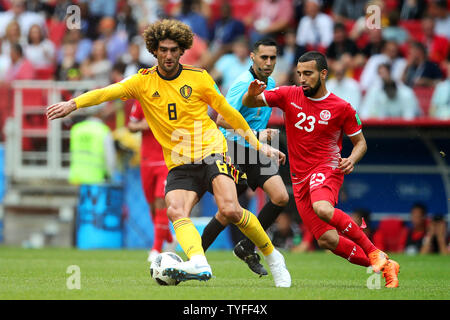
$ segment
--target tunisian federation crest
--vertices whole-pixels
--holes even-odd
[[[180,88],[180,94],[186,99],[187,99],[191,96],[192,92],[192,88],[190,86],[186,85],[184,85],[184,86]]]
[[[327,110],[323,110],[322,112],[321,110],[320,117],[323,121],[328,121],[331,117],[331,112]]]

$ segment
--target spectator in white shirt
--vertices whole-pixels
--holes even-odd
[[[346,76],[347,69],[342,61],[337,61],[332,65],[332,69],[334,77],[327,81],[327,88],[334,94],[350,103],[355,110],[359,111],[360,107],[361,97],[361,91],[359,85],[357,81],[350,77]]]
[[[26,41],[26,37],[23,36],[21,32],[20,26],[18,22],[13,20],[6,26],[5,35],[3,39],[2,46],[2,50],[3,54],[8,55],[9,57],[12,45],[16,44],[17,43],[19,44],[23,47],[25,47],[27,43]]]
[[[446,0],[437,0],[433,1],[430,1],[428,5],[428,11],[431,16],[435,18],[435,23],[434,30],[437,35],[445,37],[450,41],[450,15],[448,6]]]
[[[44,31],[46,27],[44,17],[34,12],[26,11],[26,0],[11,0],[11,9],[5,12],[0,12],[0,37],[4,37],[6,28],[10,22],[14,20],[18,22],[20,26],[22,34],[28,34],[29,30],[33,24],[38,24]]]
[[[382,85],[371,87],[364,98],[361,107],[360,115],[362,119],[377,119],[400,118],[404,120],[412,120],[421,114],[417,98],[415,95],[413,90],[400,82],[394,81],[391,76],[390,64],[381,64],[378,68],[379,75],[381,79]]]
[[[442,120],[450,120],[450,55],[446,59],[447,74],[447,78],[443,81],[439,83],[436,87],[431,100],[430,116],[437,119]]]
[[[318,0],[307,0],[304,7],[305,16],[300,19],[297,30],[296,44],[300,47],[307,51],[314,50],[324,52],[326,48],[330,45],[333,40],[333,27],[334,23],[331,17],[324,13],[320,12],[320,5]]]
[[[0,44],[0,82],[4,80],[5,80],[7,70],[8,70],[11,64],[11,60],[9,55],[4,54],[2,51],[2,47]]]
[[[399,51],[398,44],[394,41],[387,41],[383,46],[381,54],[376,54],[370,57],[365,66],[362,72],[360,79],[360,83],[362,90],[367,90],[374,86],[381,86],[382,82],[378,72],[378,67],[382,64],[391,64],[391,76],[394,81],[401,81],[402,76],[407,64],[407,60],[399,55]]]
[[[43,31],[39,25],[33,25],[30,29],[28,36],[28,43],[25,49],[25,55],[27,59],[31,62],[36,69],[48,68],[54,65],[55,59],[55,47],[53,43],[45,37]]]

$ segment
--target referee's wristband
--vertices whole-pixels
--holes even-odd
[[[259,131],[256,130],[252,130],[252,131],[259,141]]]

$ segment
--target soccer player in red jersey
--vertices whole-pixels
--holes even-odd
[[[382,271],[386,281],[386,287],[398,287],[399,264],[391,259],[383,252],[375,247],[362,230],[346,213],[334,207],[338,201],[338,193],[346,174],[350,174],[354,169],[355,164],[362,158],[368,148],[362,130],[362,124],[356,112],[348,102],[327,91],[325,84],[328,72],[328,67],[325,55],[314,51],[306,53],[299,58],[297,68],[300,86],[284,86],[265,91],[266,84],[256,79],[249,86],[248,92],[243,96],[243,105],[250,107],[268,106],[283,109],[288,145],[288,154],[295,201],[302,220],[317,240],[320,247],[327,249],[355,264],[372,268],[376,272]],[[353,145],[352,153],[346,158],[341,157],[343,133],[349,137]]]
[[[163,150],[150,129],[146,120],[140,103],[136,101],[132,108],[128,125],[129,130],[133,132],[142,131],[141,156],[141,175],[142,185],[147,202],[151,208],[150,213],[154,227],[154,242],[147,261],[151,262],[162,250],[164,242],[174,245],[175,243],[169,228],[169,220],[167,214],[167,210],[164,199],[165,195],[165,187],[168,170],[163,157]]]

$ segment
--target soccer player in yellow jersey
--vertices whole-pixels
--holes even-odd
[[[63,117],[77,109],[116,99],[139,99],[150,128],[162,147],[166,164],[169,170],[165,193],[168,217],[172,221],[177,239],[189,259],[175,267],[164,269],[165,274],[179,281],[193,280],[209,280],[213,274],[206,259],[199,234],[189,217],[192,209],[207,190],[213,193],[221,216],[228,221],[235,224],[262,252],[267,261],[277,287],[290,287],[291,279],[283,257],[274,247],[256,217],[250,212],[240,206],[237,197],[237,187],[245,182],[246,177],[226,159],[227,144],[222,134],[207,113],[208,104],[213,108],[256,149],[267,156],[276,158],[281,162],[285,162],[285,155],[266,144],[260,144],[241,114],[230,106],[220,92],[210,75],[204,70],[180,64],[179,59],[184,52],[192,46],[193,34],[188,26],[176,20],[162,20],[150,25],[143,34],[148,51],[158,59],[158,65],[152,68],[141,70],[136,74],[122,81],[103,88],[87,92],[72,100],[55,104],[47,108],[47,117],[51,120]]]

